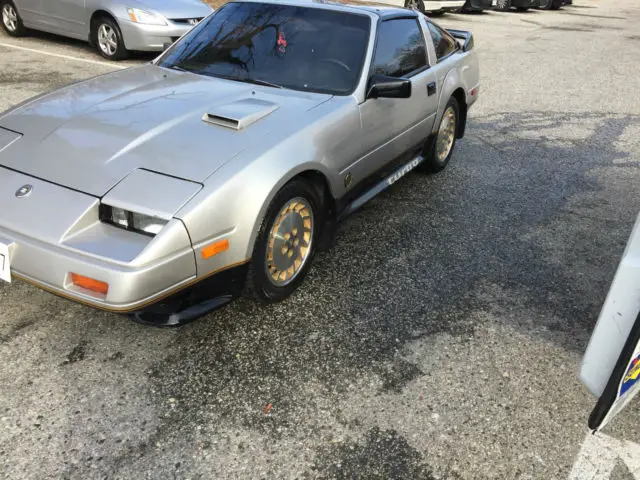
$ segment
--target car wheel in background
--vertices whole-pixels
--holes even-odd
[[[405,8],[411,9],[413,10],[417,10],[423,13],[425,13],[425,8],[424,1],[422,0],[405,0]]]
[[[561,8],[562,4],[562,0],[542,0],[539,8],[541,9],[548,10],[557,10]]]
[[[11,36],[17,37],[26,35],[27,31],[12,0],[0,0],[0,12],[2,20],[2,25],[5,31]]]
[[[511,6],[511,0],[496,0],[496,7],[495,7],[497,10],[506,11],[510,10]]]
[[[453,155],[455,145],[459,119],[459,105],[457,99],[451,96],[445,108],[436,134],[431,135],[425,146],[423,153],[425,159],[418,167],[419,170],[434,173],[443,170],[447,165]]]
[[[439,9],[441,10],[428,11],[424,13],[430,17],[440,17],[442,16],[447,12],[443,9]]]
[[[469,13],[475,11],[475,10],[472,4],[471,0],[466,0],[465,4],[456,12],[461,13]]]
[[[121,31],[117,23],[111,17],[103,16],[92,21],[91,34],[92,43],[103,57],[109,60],[115,61],[127,58],[129,53],[125,47]]]
[[[247,277],[246,288],[253,297],[262,302],[271,303],[283,300],[292,294],[303,280],[311,265],[323,219],[323,214],[317,191],[309,183],[302,179],[294,179],[279,191],[269,206],[257,237]]]

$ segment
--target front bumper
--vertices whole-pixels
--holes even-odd
[[[424,3],[425,7],[425,11],[456,11],[462,8],[465,4],[465,0],[425,0]]]
[[[179,38],[194,27],[187,24],[181,24],[168,20],[168,25],[163,26],[138,24],[126,19],[119,19],[119,24],[125,45],[128,50],[141,51],[162,51],[165,44],[172,44]]]
[[[9,246],[9,258],[12,276],[21,279],[53,293],[78,302],[101,309],[115,312],[126,313],[137,311],[169,295],[176,290],[188,286],[196,281],[193,256],[192,252],[177,255],[155,264],[137,268],[126,267],[110,263],[76,252],[44,243],[18,234],[4,228],[0,228],[0,242]],[[87,291],[73,284],[70,278],[71,272],[107,283],[109,287],[108,294],[104,295]]]
[[[197,281],[195,258],[186,229],[180,220],[170,221],[161,235],[154,237],[136,234],[97,221],[99,200],[92,196],[62,187],[0,167],[0,243],[8,253],[8,258],[2,258],[3,267],[8,266],[11,274],[59,295],[102,309],[119,312],[135,311]],[[88,277],[108,284],[108,291],[104,294],[82,289],[71,281],[71,273]],[[23,198],[16,197],[16,188],[31,185],[31,193]],[[158,254],[150,257],[150,244]]]

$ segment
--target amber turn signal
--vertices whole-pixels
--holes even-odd
[[[79,275],[75,273],[71,273],[71,280],[73,284],[79,287],[95,292],[106,295],[109,287],[108,283],[96,280],[85,276]]]
[[[202,258],[207,259],[220,253],[227,250],[229,247],[229,241],[226,239],[217,241],[204,247],[201,252]]]

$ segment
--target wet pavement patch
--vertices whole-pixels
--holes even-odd
[[[406,384],[424,374],[415,364],[413,364],[402,358],[397,358],[389,365],[381,371],[381,376],[383,381],[382,390],[385,392],[393,391],[394,392],[400,392]]]
[[[318,453],[317,460],[307,477],[330,480],[372,480],[376,479],[393,480],[409,479],[416,480],[435,480],[432,470],[423,463],[421,454],[410,446],[405,438],[393,430],[384,430],[374,427],[367,432],[362,440],[357,442],[348,442],[323,449]]]
[[[88,343],[86,341],[82,341],[77,345],[76,345],[68,355],[66,360],[61,365],[67,365],[76,363],[85,359],[86,353],[86,347]]]

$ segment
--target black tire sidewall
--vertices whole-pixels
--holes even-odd
[[[252,258],[247,277],[247,288],[255,299],[267,303],[271,303],[284,300],[294,292],[304,279],[310,268],[316,251],[324,216],[321,207],[321,203],[314,187],[303,179],[294,179],[283,187],[272,200],[268,208],[255,242]],[[314,225],[313,236],[309,256],[302,268],[292,282],[282,287],[274,285],[267,276],[265,265],[266,248],[269,235],[274,222],[282,207],[290,200],[297,197],[301,197],[308,201],[312,209]]]
[[[15,4],[12,0],[0,0],[0,22],[4,31],[10,36],[15,37],[19,37],[24,36],[27,32],[27,30],[23,23]],[[12,32],[6,27],[2,18],[2,10],[7,4],[12,6],[17,15],[18,19],[18,24],[16,30]]]
[[[556,10],[560,9],[562,2],[559,0],[546,0],[544,6],[543,4],[540,8],[544,10]]]
[[[92,28],[91,33],[92,37],[92,41],[99,54],[104,58],[111,61],[121,60],[127,58],[128,52],[124,44],[122,33],[116,21],[103,15],[102,17],[98,18],[92,22]],[[115,31],[117,40],[118,46],[114,55],[110,56],[103,52],[98,43],[98,31],[101,25],[105,24],[111,27]]]

